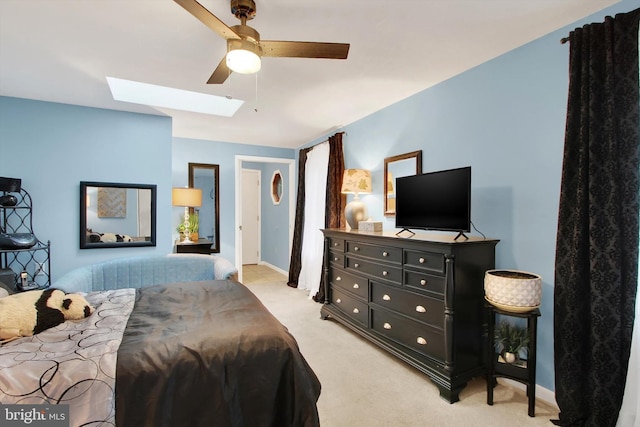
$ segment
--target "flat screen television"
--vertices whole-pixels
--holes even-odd
[[[454,231],[460,233],[456,238],[465,232],[469,232],[471,223],[470,213],[471,199],[471,166],[438,171],[428,173],[396,178],[396,228],[401,228],[401,231],[415,229],[447,231]]]

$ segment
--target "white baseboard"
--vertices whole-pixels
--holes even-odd
[[[555,392],[536,384],[536,388],[535,392],[536,400],[541,400],[550,405],[554,408],[559,411],[555,397]],[[526,391],[526,387],[523,383],[505,378],[499,378],[500,382],[504,384],[521,390]]]
[[[263,261],[258,261],[258,264],[267,266],[272,269],[286,276],[288,276],[289,272],[281,269],[267,262]]]

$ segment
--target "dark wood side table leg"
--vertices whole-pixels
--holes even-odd
[[[493,339],[495,323],[495,314],[492,309],[488,309],[489,313],[488,317],[487,342],[487,357],[486,361],[487,365],[486,369],[487,369],[487,405],[493,405],[493,391],[496,384],[496,380],[493,374],[494,374],[494,341]]]
[[[528,323],[530,343],[530,348],[533,349],[528,356],[528,367],[529,379],[527,387],[527,391],[529,400],[528,409],[528,415],[531,417],[535,417],[535,398],[536,376],[536,369],[537,341],[536,343],[537,335],[537,316],[530,316],[527,323]]]

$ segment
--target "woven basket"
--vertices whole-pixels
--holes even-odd
[[[484,287],[486,299],[491,303],[507,310],[511,307],[515,309],[528,308],[535,308],[540,306],[542,290],[542,280],[541,276],[529,272],[513,270],[490,270],[485,272]]]

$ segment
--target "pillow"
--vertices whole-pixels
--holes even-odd
[[[4,343],[21,337],[33,335],[60,324],[67,320],[79,320],[90,316],[95,310],[80,294],[66,294],[58,289],[28,291],[10,295],[0,299],[0,343]]]

